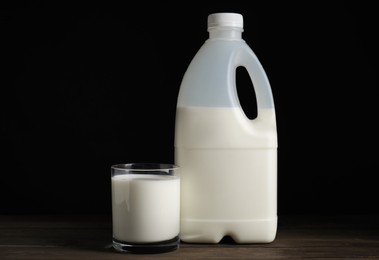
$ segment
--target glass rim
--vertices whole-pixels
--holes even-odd
[[[117,170],[123,170],[142,171],[140,172],[149,171],[170,170],[175,170],[180,168],[178,165],[169,163],[122,163],[118,164],[115,164],[111,166],[112,169]]]

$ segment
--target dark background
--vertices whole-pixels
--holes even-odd
[[[243,37],[259,58],[270,80],[276,107],[279,145],[278,152],[278,214],[379,214],[377,180],[379,166],[378,147],[377,101],[378,73],[378,13],[375,7],[361,1],[335,1],[322,4],[318,2],[233,1],[219,4],[196,3],[115,5],[111,4],[57,4],[41,3],[7,7],[1,10],[1,116],[0,147],[1,151],[0,178],[0,214],[83,214],[110,214],[110,166],[115,163],[138,162],[173,162],[174,129],[176,102],[182,77],[192,58],[208,36],[206,29],[207,15],[214,12],[239,12],[243,14],[245,31]],[[245,87],[240,92],[241,97],[251,97],[251,88]],[[240,84],[252,84],[242,75],[237,79]]]

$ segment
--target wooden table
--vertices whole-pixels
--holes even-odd
[[[307,258],[318,259],[366,259],[379,258],[379,216],[325,216],[321,217],[309,216],[279,216],[279,223],[277,236],[274,242],[269,244],[236,244],[227,238],[218,244],[193,244],[181,243],[180,248],[175,251],[163,254],[141,255],[116,253],[111,246],[111,220],[109,216],[50,216],[25,216],[1,215],[0,220],[0,259],[47,259],[51,260],[66,259],[96,260],[117,259],[303,259]]]

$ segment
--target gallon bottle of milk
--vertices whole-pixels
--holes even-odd
[[[229,236],[237,243],[269,243],[275,239],[277,228],[277,135],[274,103],[269,81],[263,67],[254,53],[242,38],[243,26],[243,15],[236,13],[213,13],[208,16],[208,28],[209,36],[192,60],[183,77],[178,96],[175,127],[175,163],[181,167],[181,214],[180,237],[183,242],[194,243],[218,243],[224,236]],[[257,108],[257,117],[251,120],[246,116],[240,104],[236,88],[236,68],[241,66],[246,69],[254,86]]]

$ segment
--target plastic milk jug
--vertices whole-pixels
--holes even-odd
[[[274,241],[277,230],[277,135],[275,109],[270,83],[262,66],[255,54],[242,38],[243,26],[243,15],[236,13],[213,13],[208,16],[208,28],[209,36],[192,60],[183,77],[178,95],[175,126],[175,163],[181,167],[181,210],[180,237],[183,242],[194,243],[218,243],[224,236],[229,236],[237,243],[268,243]],[[257,117],[251,120],[246,116],[239,102],[236,87],[236,68],[240,66],[245,67],[254,86],[257,108]]]

